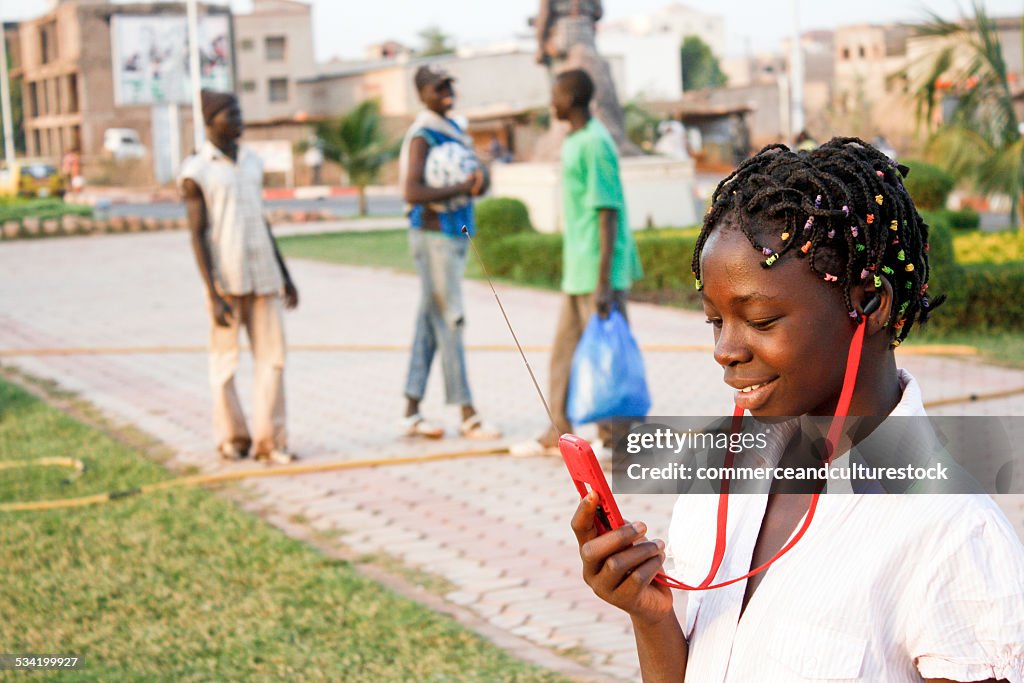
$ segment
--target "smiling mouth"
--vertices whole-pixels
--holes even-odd
[[[736,390],[740,393],[749,393],[755,390],[768,385],[775,380],[773,379],[766,382],[752,385],[742,389]]]

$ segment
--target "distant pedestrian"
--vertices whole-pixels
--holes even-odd
[[[818,143],[813,138],[806,129],[798,134],[795,141],[795,146],[798,151],[810,151],[815,149],[818,147]]]
[[[570,131],[562,146],[563,233],[563,273],[561,287],[565,294],[559,316],[551,355],[549,404],[559,434],[550,429],[535,441],[514,445],[512,454],[522,456],[545,454],[556,449],[559,435],[573,431],[567,415],[567,399],[573,356],[584,329],[595,312],[605,318],[615,306],[625,317],[628,291],[633,283],[642,276],[642,270],[628,221],[615,142],[603,124],[592,116],[590,106],[594,91],[593,82],[584,70],[565,71],[555,78],[552,95],[552,103],[557,119],[569,122]],[[600,436],[605,445],[611,445],[614,436],[610,424],[599,424]]]
[[[321,185],[322,166],[324,161],[324,156],[318,140],[314,140],[307,148],[303,156],[304,163],[310,169],[311,175],[311,184],[315,186]]]
[[[210,380],[213,392],[215,434],[220,455],[229,461],[246,457],[252,447],[255,459],[281,464],[296,459],[286,448],[284,377],[285,346],[282,308],[296,308],[299,296],[263,214],[262,193],[263,167],[258,155],[237,143],[242,131],[241,111],[235,95],[204,90],[201,99],[207,139],[197,153],[184,161],[179,179],[192,233],[192,245],[206,291],[212,322],[210,338]],[[239,327],[245,326],[253,352],[255,376],[252,437],[247,427],[233,382],[239,359]]]
[[[473,151],[472,140],[458,123],[448,116],[454,104],[453,77],[440,67],[420,66],[413,79],[424,108],[405,135],[400,156],[400,185],[410,207],[410,247],[421,281],[421,296],[405,390],[407,404],[401,431],[408,436],[439,438],[444,435],[444,428],[427,421],[419,412],[434,356],[440,353],[447,404],[461,406],[461,436],[472,439],[497,439],[501,433],[481,420],[475,409],[469,385],[463,339],[465,320],[462,291],[462,281],[466,264],[468,241],[462,231],[465,226],[472,235],[475,230],[473,199],[486,190],[486,177]]]

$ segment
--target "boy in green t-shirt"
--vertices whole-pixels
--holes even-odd
[[[573,355],[586,324],[595,311],[605,318],[614,305],[625,317],[627,293],[633,282],[643,276],[633,237],[628,224],[616,148],[613,138],[601,122],[591,116],[590,104],[594,91],[593,82],[585,71],[577,69],[561,73],[556,77],[552,93],[552,102],[556,118],[570,123],[570,131],[562,147],[563,220],[563,275],[561,288],[566,295],[559,316],[550,365],[550,408],[560,434],[573,431],[565,411]],[[531,455],[556,451],[558,435],[550,430],[536,441],[516,445],[512,449],[513,455]],[[606,424],[601,426],[601,437],[607,444],[612,436]]]

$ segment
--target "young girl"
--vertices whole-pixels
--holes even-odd
[[[676,618],[671,591],[652,581],[667,557],[663,541],[647,541],[642,521],[599,536],[594,524],[596,497],[583,499],[571,523],[580,545],[585,580],[599,597],[631,614],[644,681],[745,682],[795,681],[1024,681],[1024,549],[1003,514],[986,495],[823,495],[805,536],[766,571],[715,590],[689,592],[684,623]],[[860,139],[837,138],[812,151],[796,152],[774,144],[745,162],[717,187],[696,248],[693,269],[715,340],[714,356],[736,394],[736,404],[756,417],[834,415],[840,400],[848,351],[859,325],[864,325],[863,351],[849,408],[850,416],[925,415],[919,385],[909,373],[897,368],[893,351],[917,321],[924,322],[937,303],[928,298],[928,231],[901,182],[906,171]],[[799,528],[812,495],[780,493],[730,496],[726,551],[714,583],[742,576],[772,558]],[[679,497],[669,532],[674,577],[694,586],[708,572],[715,542],[717,497],[685,495]]]

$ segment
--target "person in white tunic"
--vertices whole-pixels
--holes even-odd
[[[297,307],[298,293],[263,214],[262,194],[263,166],[257,154],[237,143],[242,131],[241,107],[233,94],[203,90],[202,103],[207,139],[198,151],[183,162],[178,181],[185,200],[194,253],[205,288],[212,325],[210,335],[210,381],[213,394],[213,419],[218,451],[225,460],[236,460],[247,456],[252,448],[255,459],[282,464],[296,459],[287,449],[284,386],[285,340],[283,326],[283,308]],[[240,355],[239,336],[240,326],[247,330],[254,358],[253,430],[248,430],[235,387],[234,379]]]
[[[673,515],[668,542],[645,539],[646,526],[638,521],[600,536],[595,526],[596,495],[583,499],[571,523],[580,545],[584,578],[600,598],[626,611],[632,619],[644,680],[705,683],[806,681],[1024,681],[1024,547],[1005,517],[987,494],[917,494],[867,495],[864,487],[847,495],[822,495],[805,535],[765,570],[718,589],[688,592],[677,619],[671,591],[653,580],[660,570],[692,586],[708,575],[715,547],[718,495],[680,495]],[[814,150],[798,152],[772,145],[748,160],[716,189],[691,265],[714,336],[714,355],[740,407],[756,418],[834,415],[846,384],[851,416],[924,416],[921,388],[910,374],[897,368],[894,352],[915,323],[924,323],[943,298],[928,294],[929,232],[903,185],[906,170],[860,139],[838,138]],[[725,553],[712,583],[741,577],[769,562],[799,532],[814,491],[788,492],[784,481],[776,479],[766,494],[730,495]],[[784,445],[765,451],[763,465],[810,469],[821,462]],[[859,329],[865,335],[855,382],[846,381],[847,355]],[[855,449],[872,437],[856,432]]]

